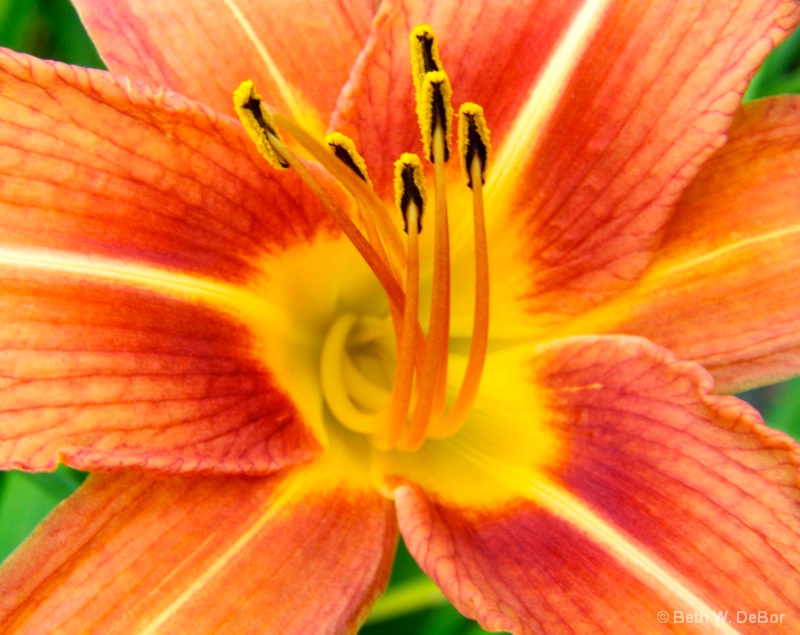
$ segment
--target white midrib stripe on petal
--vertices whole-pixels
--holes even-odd
[[[780,240],[800,233],[800,225],[793,225],[761,234],[756,234],[728,244],[690,259],[683,257],[676,261],[672,261],[666,268],[658,272],[659,279],[661,279],[693,269],[698,268],[702,265],[715,260],[731,256],[736,252],[752,246],[761,245],[759,251],[765,254],[769,254],[769,248],[761,244]]]
[[[673,606],[680,606],[685,613],[695,613],[709,617],[709,622],[703,627],[709,632],[732,634],[740,632],[722,620],[718,623],[712,618],[719,613],[689,588],[685,582],[659,564],[634,541],[603,520],[582,502],[564,489],[556,485],[538,479],[535,484],[531,484],[525,494],[529,499],[547,509],[585,534],[591,541],[605,549],[640,579],[662,596],[671,596],[675,601]],[[665,609],[672,618],[670,606],[665,598]],[[658,616],[653,615],[654,624]]]
[[[256,521],[249,525],[243,533],[200,575],[194,579],[188,587],[143,629],[138,632],[142,635],[153,635],[188,602],[205,588],[207,584],[229,565],[234,558],[245,551],[250,543],[259,535],[262,529],[282,511],[287,503],[297,497],[297,490],[299,489],[296,478],[293,485],[286,486],[275,498],[268,500],[266,508]]]
[[[258,36],[250,23],[234,0],[222,0],[228,8],[245,33],[247,37],[253,45],[274,81],[287,104],[293,111],[293,94],[288,83],[262,41]]]
[[[641,581],[664,599],[664,610],[670,613],[672,607],[679,607],[686,613],[696,613],[707,616],[709,620],[704,626],[708,632],[734,634],[740,632],[726,623],[716,623],[715,616],[720,614],[720,610],[713,608],[692,589],[689,582],[659,563],[642,544],[602,518],[585,503],[562,486],[549,480],[539,473],[532,480],[531,475],[511,469],[509,465],[465,444],[458,443],[456,446],[471,463],[496,477],[507,486],[508,490],[553,514],[581,533],[589,540],[603,549],[630,572],[631,576]],[[656,624],[657,613],[651,617]],[[595,389],[594,384],[583,388]]]
[[[512,168],[521,156],[528,156],[536,144],[539,132],[563,95],[565,87],[589,43],[592,35],[596,31],[611,0],[585,0],[550,57],[527,100],[516,117],[513,127],[505,136],[505,142],[499,148],[491,166],[492,178],[486,185],[486,198],[506,190],[505,178],[517,179]]]
[[[12,247],[0,247],[0,267],[6,266],[24,271],[37,270],[74,276],[77,280],[84,279],[119,283],[126,286],[148,290],[168,298],[193,302],[199,302],[237,317],[257,311],[260,319],[289,328],[289,321],[284,315],[245,288],[211,280],[136,263],[53,250]]]
[[[278,90],[291,116],[316,132],[315,126],[318,122],[316,115],[312,110],[302,99],[294,87],[288,82],[262,40],[257,34],[252,25],[238,5],[236,0],[222,0],[244,32],[247,38],[255,48],[268,73]]]

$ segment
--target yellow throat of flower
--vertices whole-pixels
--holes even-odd
[[[427,438],[445,438],[457,432],[466,421],[478,392],[488,344],[489,312],[488,256],[482,192],[489,153],[489,135],[481,106],[467,102],[459,108],[458,154],[468,187],[472,189],[476,272],[474,320],[467,369],[454,399],[447,408],[446,394],[450,337],[450,243],[445,185],[445,163],[449,160],[453,118],[450,83],[440,61],[435,35],[430,27],[422,24],[411,32],[411,64],[425,157],[434,167],[434,233],[431,312],[426,334],[419,323],[420,264],[419,235],[428,206],[421,159],[413,154],[403,154],[395,163],[395,199],[404,222],[405,239],[372,187],[365,163],[351,139],[339,133],[331,133],[322,145],[292,120],[268,111],[250,79],[242,83],[234,93],[234,105],[238,116],[263,157],[276,169],[293,168],[320,200],[379,280],[388,300],[391,321],[345,313],[335,319],[323,343],[320,362],[320,377],[323,394],[332,413],[343,426],[368,436],[377,449],[415,451]],[[341,208],[308,169],[282,141],[278,129],[285,130],[334,176],[356,201],[356,212],[350,213]],[[387,350],[387,335],[392,337],[396,363],[371,366],[356,351],[371,348],[373,359]],[[389,365],[394,367],[394,377],[382,376]]]

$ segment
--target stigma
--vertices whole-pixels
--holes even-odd
[[[294,121],[269,110],[251,81],[244,81],[234,92],[234,108],[260,154],[276,169],[293,169],[317,196],[371,270],[387,298],[389,313],[384,319],[347,313],[335,317],[323,342],[320,355],[320,381],[325,401],[336,420],[350,430],[367,436],[377,450],[416,451],[428,438],[444,438],[455,434],[465,424],[478,394],[488,346],[489,312],[489,275],[483,192],[490,152],[489,133],[482,108],[470,102],[460,106],[455,131],[451,84],[440,60],[438,44],[430,25],[417,26],[410,34],[411,70],[415,91],[417,116],[424,150],[422,158],[405,152],[394,164],[395,210],[386,205],[375,193],[364,161],[352,140],[336,131],[320,142]],[[454,132],[458,138],[456,149],[466,188],[471,189],[475,262],[475,296],[473,326],[466,371],[455,391],[448,382],[448,359],[450,354],[451,276],[449,219],[445,178]],[[344,209],[282,140],[281,131],[286,132],[341,184],[356,202],[352,209]],[[430,314],[426,326],[420,322],[420,262],[430,267]],[[393,357],[393,363],[377,367],[358,363],[342,351],[371,346],[377,358]],[[419,238],[424,226],[433,232],[432,258],[421,259]],[[433,195],[429,197],[425,183],[425,163],[433,173]]]

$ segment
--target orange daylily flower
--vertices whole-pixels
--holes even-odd
[[[356,630],[387,582],[399,530],[412,554],[459,610],[488,628],[524,633],[580,630],[649,632],[692,628],[675,617],[729,611],[723,630],[759,629],[740,614],[762,616],[788,632],[800,629],[800,529],[797,443],[765,426],[751,406],[722,394],[800,372],[800,180],[800,98],[782,97],[740,106],[742,90],[769,49],[800,21],[794,0],[759,0],[656,3],[600,0],[492,3],[420,2],[172,2],[79,0],[76,4],[111,72],[92,71],[0,51],[0,305],[0,463],[5,469],[52,470],[59,461],[94,473],[0,568],[0,622],[3,632],[335,632]],[[465,187],[456,146],[446,166],[436,136],[413,178],[429,186],[416,262],[413,207],[408,239],[394,201],[394,161],[407,152],[423,155],[409,64],[409,27],[431,24],[455,105],[474,101],[486,113],[492,148],[484,187]],[[238,102],[290,129],[280,150],[297,166],[280,172],[262,160],[231,108],[231,92],[248,77],[255,85]],[[328,129],[347,135],[364,159],[371,186],[330,157],[314,154]],[[470,342],[483,339],[472,306],[489,311],[487,355],[470,367]],[[471,219],[483,203],[489,257],[476,252]],[[479,379],[460,416],[446,419],[460,389]],[[350,239],[330,211],[361,228]],[[488,291],[476,281],[475,264],[488,266]]]

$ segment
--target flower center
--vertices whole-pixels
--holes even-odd
[[[327,149],[292,120],[266,110],[251,81],[243,82],[234,94],[234,105],[241,120],[262,155],[277,169],[292,167],[319,198],[369,266],[386,294],[391,314],[385,319],[348,313],[335,317],[323,342],[320,363],[320,376],[324,398],[334,416],[347,428],[369,436],[375,448],[415,451],[427,437],[440,438],[452,435],[465,423],[478,391],[487,348],[489,296],[488,260],[482,191],[489,150],[489,135],[481,107],[469,102],[459,108],[458,154],[468,187],[472,190],[476,273],[475,305],[472,336],[466,373],[448,408],[447,392],[450,319],[450,254],[445,169],[450,153],[453,117],[450,82],[442,67],[434,34],[428,25],[416,27],[410,35],[412,71],[425,157],[434,167],[433,221],[434,229],[430,319],[425,332],[419,322],[420,269],[419,238],[427,205],[422,162],[415,154],[403,154],[395,164],[395,203],[403,218],[405,238],[371,185],[365,163],[350,139],[336,132],[326,138]],[[288,131],[353,196],[356,204],[351,211],[342,209],[305,166],[282,142],[277,128]]]
[[[390,319],[382,319],[372,316],[362,316],[348,312],[338,316],[328,330],[322,348],[320,364],[320,376],[324,398],[334,416],[347,427],[357,432],[373,435],[379,432],[384,419],[376,413],[381,413],[392,398],[397,363],[394,329]]]

